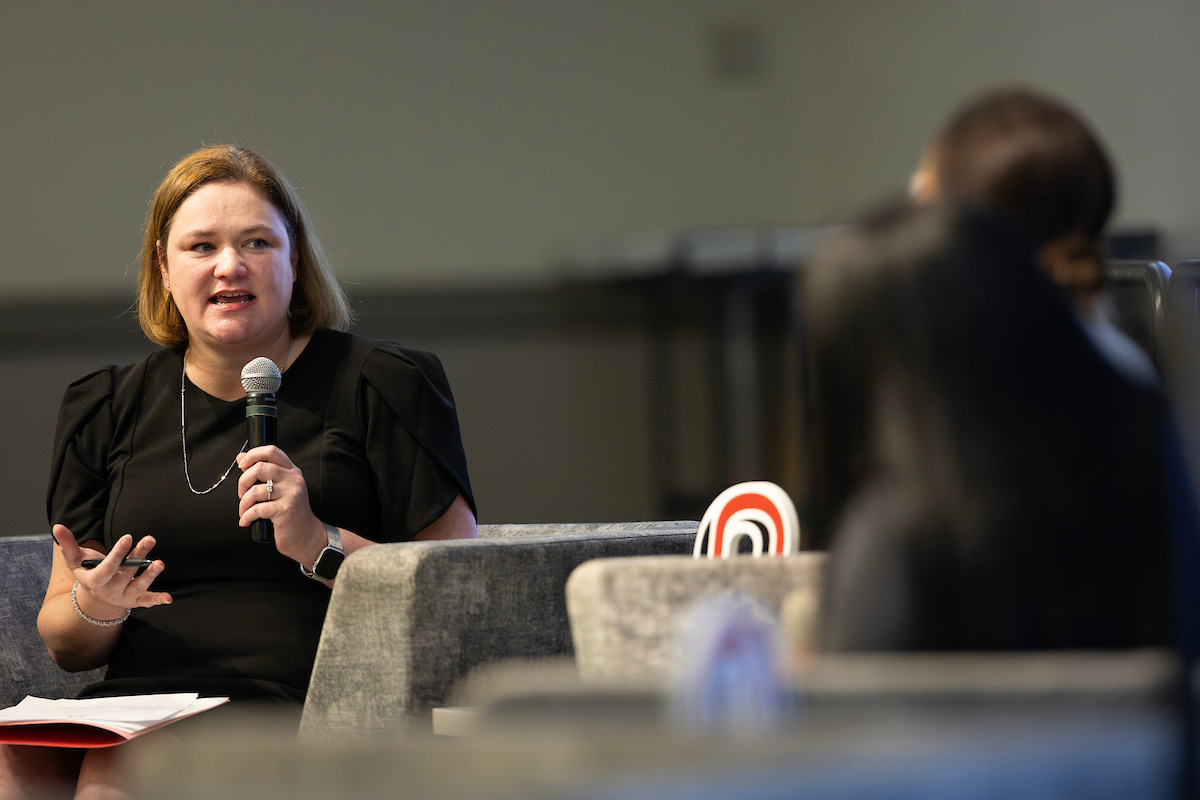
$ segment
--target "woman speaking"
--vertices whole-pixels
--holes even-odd
[[[70,671],[108,665],[105,679],[85,690],[84,697],[186,691],[299,710],[303,701],[332,584],[343,557],[375,542],[475,537],[475,512],[453,399],[441,364],[433,355],[344,333],[351,315],[295,192],[273,165],[249,149],[215,145],[190,154],[172,168],[151,199],[141,252],[137,307],[141,327],[161,348],[134,365],[100,369],[69,386],[59,415],[48,502],[55,541],[52,574],[37,626],[55,661]],[[120,786],[119,749],[80,751],[9,747],[0,762],[8,787],[33,775],[43,788],[52,777],[86,795],[91,787]],[[277,392],[277,444],[249,448],[242,368],[261,356],[274,362],[283,376]],[[250,527],[255,520],[270,520],[274,537],[267,543],[252,542]],[[144,570],[121,564],[125,557],[151,560]],[[86,558],[102,560],[92,569],[80,566]]]

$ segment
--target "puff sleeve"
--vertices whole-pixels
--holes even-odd
[[[379,341],[363,365],[359,412],[364,425],[365,446],[383,508],[383,529],[392,533],[388,538],[409,539],[438,519],[461,493],[474,511],[476,507],[470,485],[455,404],[444,369],[436,355]]]
[[[109,366],[96,371],[70,384],[65,391],[57,422],[50,473],[47,504],[48,520],[51,525],[60,523],[68,527],[80,543],[93,539],[103,542],[110,489],[108,470],[109,453],[114,431],[112,407],[114,380],[114,367]]]

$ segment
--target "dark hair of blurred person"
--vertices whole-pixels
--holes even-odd
[[[826,243],[805,275],[803,296],[810,367],[814,536],[832,542],[824,636],[826,648],[837,650],[1098,648],[1170,644],[1174,625],[1162,448],[1165,404],[1157,388],[1125,379],[1091,347],[1063,295],[1037,266],[1026,238],[1009,219],[993,212],[938,206],[891,211]]]
[[[1158,376],[1146,353],[1113,323],[1114,315],[1104,292],[1107,276],[1102,237],[1116,203],[1116,179],[1112,162],[1099,138],[1080,115],[1059,100],[1025,87],[1006,87],[989,90],[966,101],[941,128],[922,157],[909,185],[912,196],[921,203],[946,198],[995,208],[1011,216],[1031,240],[1039,264],[1069,295],[1094,345],[1133,378],[1154,382]]]
[[[1115,204],[1115,179],[1110,160],[1101,143],[1078,114],[1052,98],[1027,89],[1005,88],[985,92],[959,108],[935,137],[912,180],[913,195],[922,200],[950,197],[999,208],[1014,217],[1032,238],[1040,260],[1056,282],[1069,290],[1078,303],[1088,303],[1105,279],[1100,241]]]

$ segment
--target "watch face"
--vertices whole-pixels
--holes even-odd
[[[335,577],[345,557],[343,552],[331,547],[326,547],[319,556],[313,567],[313,573],[323,579],[330,580]]]

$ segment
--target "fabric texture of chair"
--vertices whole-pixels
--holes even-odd
[[[403,543],[366,548],[348,558],[335,585],[319,648],[301,727],[301,737],[371,734],[406,729],[429,730],[431,708],[444,703],[454,687],[471,669],[496,660],[571,655],[572,645],[564,592],[568,576],[577,565],[596,558],[690,553],[697,525],[696,521],[522,526],[481,526],[478,540]]]
[[[0,597],[0,618],[5,621],[0,634],[0,707],[12,706],[28,695],[54,699],[73,696],[86,685],[102,677],[104,668],[76,673],[67,672],[54,663],[36,629],[36,618],[46,592],[51,565],[52,541],[47,534],[12,536],[0,538],[0,560],[6,573],[5,588]]]
[[[720,592],[737,591],[756,597],[777,614],[788,597],[801,589],[818,596],[824,555],[811,551],[772,559],[745,557],[713,560],[671,556],[661,556],[630,559],[601,559],[581,565],[567,581],[567,604],[578,669],[582,679],[628,679],[666,678],[671,667],[672,653],[681,619],[700,600]]]

